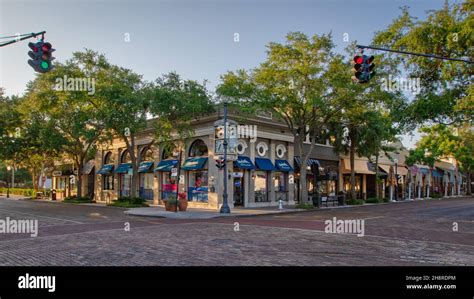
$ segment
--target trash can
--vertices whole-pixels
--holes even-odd
[[[52,201],[56,201],[56,191],[57,190],[53,189],[51,191],[51,199]]]

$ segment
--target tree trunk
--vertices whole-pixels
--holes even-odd
[[[38,192],[38,179],[36,175],[36,171],[34,169],[30,169],[30,173],[32,178],[33,186],[33,190],[34,188],[35,193]]]
[[[79,198],[83,196],[82,193],[82,171],[84,164],[84,159],[82,158],[80,158],[80,160],[77,166],[78,168],[77,183],[76,181],[77,187],[77,198]]]
[[[379,183],[378,166],[379,159],[379,155],[378,151],[376,156],[375,163],[375,181],[376,191],[375,196],[378,200],[379,196]]]
[[[466,195],[470,195],[472,194],[471,185],[471,172],[467,172],[467,180],[466,184],[467,182],[466,189]]]
[[[133,198],[138,197],[137,194],[139,180],[138,182],[138,158],[135,151],[136,150],[135,145],[135,138],[134,134],[130,134],[131,140],[131,142],[129,150],[130,156],[132,160],[132,171],[131,188],[130,197]]]
[[[355,180],[355,143],[352,137],[350,141],[351,142],[350,149],[350,157],[351,177],[351,199],[355,200],[356,199]]]

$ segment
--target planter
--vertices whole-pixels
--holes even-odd
[[[179,207],[179,211],[186,211],[188,204],[187,200],[179,200],[178,207]]]
[[[168,204],[166,201],[165,203],[165,207],[166,211],[170,211],[172,212],[176,211],[176,204]]]

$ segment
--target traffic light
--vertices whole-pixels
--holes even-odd
[[[31,50],[27,53],[31,59],[27,63],[37,72],[41,73],[45,73],[49,71],[53,68],[52,61],[55,58],[51,56],[55,49],[53,49],[51,44],[47,42],[40,41],[35,43],[31,42],[28,45]]]
[[[224,160],[222,159],[217,159],[216,162],[216,167],[219,169],[223,169],[224,167]]]
[[[360,83],[366,83],[376,75],[375,71],[373,71],[375,65],[373,62],[375,58],[374,56],[368,56],[364,55],[360,56],[361,55],[356,55],[354,58],[352,63],[354,68],[353,71],[354,71],[354,75],[351,79]]]

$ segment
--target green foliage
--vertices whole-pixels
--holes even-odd
[[[384,201],[384,199],[382,198],[367,198],[369,199],[365,200],[365,203],[383,203]]]
[[[95,201],[88,197],[79,197],[73,196],[71,197],[66,197],[63,202],[66,203],[73,203],[77,204],[86,203],[95,203]]]
[[[297,203],[299,204],[295,205],[295,208],[298,209],[313,209],[315,208],[312,204],[308,203]]]
[[[345,202],[349,205],[363,205],[364,203],[365,202],[361,199],[350,199]]]
[[[36,194],[34,189],[16,188],[10,188],[9,190],[10,194],[21,195],[34,198]],[[7,188],[0,188],[0,193],[2,194],[6,194],[7,192]]]
[[[169,205],[176,205],[178,204],[178,200],[174,194],[170,194],[167,198],[162,201],[166,202]]]
[[[396,56],[395,61],[406,70],[410,76],[420,78],[422,90],[406,111],[408,121],[414,126],[419,123],[433,122],[438,123],[455,123],[473,122],[473,110],[465,109],[460,107],[472,106],[472,78],[474,71],[472,64],[441,60],[422,57],[394,54],[386,54],[392,57]],[[413,52],[434,54],[440,56],[469,59],[474,58],[474,20],[472,16],[473,1],[467,1],[450,5],[446,2],[443,8],[439,10],[429,11],[426,18],[418,20],[411,16],[407,7],[403,7],[401,16],[396,19],[384,30],[377,33],[372,42],[376,45]]]
[[[147,207],[150,205],[146,204],[146,200],[138,197],[132,197],[134,198],[126,197],[122,197],[106,205],[109,205],[107,206],[121,207],[128,208],[143,207]]]

